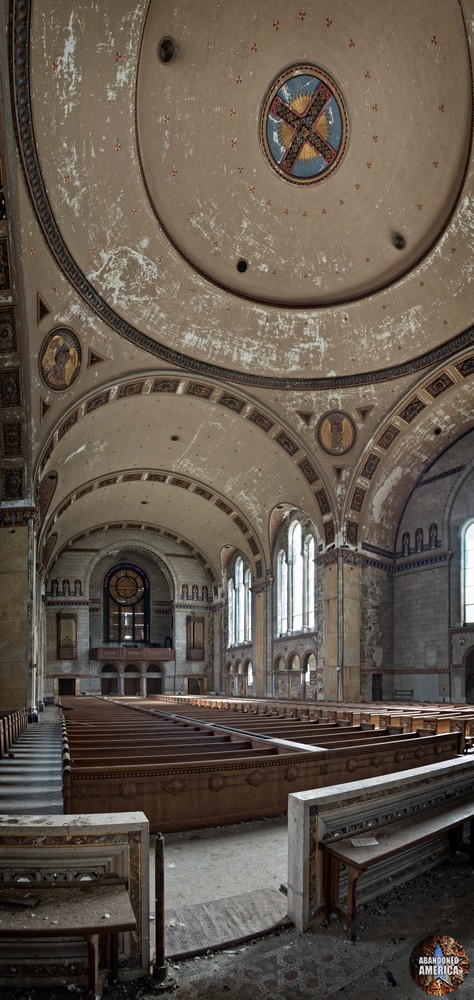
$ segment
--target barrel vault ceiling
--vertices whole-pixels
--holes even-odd
[[[473,315],[472,276],[472,0],[364,0],[234,2],[230,0],[127,0],[0,2],[2,21],[2,183],[6,205],[0,227],[2,503],[40,506],[42,554],[48,567],[67,546],[97,530],[132,524],[170,534],[196,553],[217,580],[225,546],[243,549],[259,578],[269,571],[274,532],[284,511],[298,506],[315,521],[322,547],[341,543],[393,552],[399,519],[415,482],[448,447],[472,428]]]

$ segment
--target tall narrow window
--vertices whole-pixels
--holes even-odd
[[[235,595],[234,582],[231,578],[228,582],[227,594],[228,600],[228,646],[234,645],[236,641],[235,626]]]
[[[243,573],[243,559],[240,557],[236,560],[235,569],[236,612],[236,636],[238,644],[245,641],[245,599]]]
[[[288,568],[284,550],[280,550],[278,555],[277,570],[277,631],[279,635],[285,634],[288,630]]]
[[[244,586],[244,590],[245,594],[244,598],[245,602],[245,641],[251,641],[252,637],[252,602],[251,579],[251,572],[249,568],[245,571]]]
[[[252,613],[251,570],[242,557],[238,556],[235,562],[233,574],[228,581],[228,646],[235,645],[252,641]]]
[[[464,533],[463,560],[463,578],[464,615],[463,619],[465,623],[474,623],[474,521],[469,524]]]
[[[295,522],[292,528],[290,538],[291,595],[291,630],[296,631],[301,630],[303,626],[303,565],[302,542],[302,531],[300,522]]]
[[[305,538],[304,551],[304,625],[309,629],[313,629],[315,624],[314,601],[315,571],[314,573],[314,556],[315,552],[314,539],[311,535]]]
[[[129,564],[122,564],[111,569],[104,580],[105,642],[128,643],[149,642],[149,585],[147,577],[139,568]]]

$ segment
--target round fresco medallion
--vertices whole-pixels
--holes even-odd
[[[51,389],[61,391],[70,387],[76,379],[80,370],[82,354],[79,340],[73,332],[66,328],[58,328],[50,333],[43,343],[40,354],[39,363],[41,375],[46,385]]]
[[[317,437],[320,445],[329,455],[340,455],[344,454],[350,450],[354,443],[355,437],[355,426],[350,416],[342,411],[330,411],[322,416],[319,422],[317,430]]]
[[[275,81],[265,98],[261,120],[261,135],[264,152],[271,167],[284,179],[297,184],[313,184],[327,177],[340,162],[347,144],[347,116],[342,96],[335,82],[319,67],[308,65],[297,65],[288,70]]]

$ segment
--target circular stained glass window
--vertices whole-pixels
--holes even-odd
[[[132,605],[140,601],[143,595],[144,587],[143,581],[139,575],[134,571],[130,569],[122,569],[115,573],[110,580],[109,588],[111,596],[116,602],[121,604]]]

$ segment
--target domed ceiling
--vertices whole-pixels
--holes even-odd
[[[471,3],[448,0],[315,3],[170,2],[30,3],[11,4],[12,95],[4,101],[3,171],[7,210],[0,232],[7,244],[12,281],[3,290],[4,306],[17,308],[23,391],[15,401],[31,423],[31,451],[3,457],[7,470],[24,468],[23,495],[2,497],[27,501],[36,488],[43,507],[43,538],[53,558],[76,538],[112,524],[151,525],[188,542],[217,576],[224,544],[242,548],[262,575],[271,564],[272,512],[278,505],[302,507],[316,522],[323,546],[344,540],[392,551],[399,517],[411,488],[438,455],[472,426],[472,150]],[[10,4],[1,3],[6,27]]]

